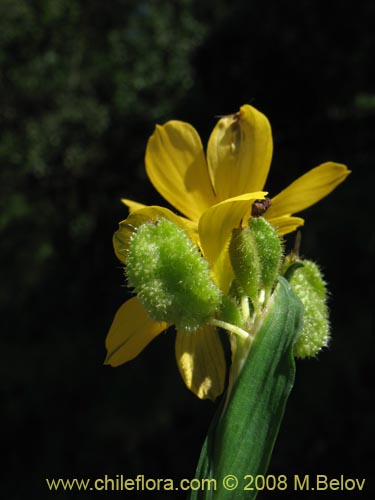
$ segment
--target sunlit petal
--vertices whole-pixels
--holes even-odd
[[[157,323],[153,321],[137,298],[133,297],[122,305],[117,312],[114,319],[106,339],[107,357],[104,363],[116,367],[134,358],[159,334],[168,327],[166,323]]]
[[[217,196],[217,202],[246,193],[262,190],[268,174],[272,157],[273,145],[271,129],[268,119],[261,113],[249,105],[243,105],[238,113],[226,116],[219,120],[210,137],[207,152],[207,158],[211,180]]]
[[[314,204],[334,190],[339,184],[343,182],[350,172],[345,165],[332,162],[328,162],[314,168],[296,180],[272,199],[272,205],[267,212],[268,219],[286,215],[294,214],[307,208]]]
[[[156,206],[148,206],[131,213],[128,218],[119,223],[119,229],[113,234],[113,244],[116,256],[121,262],[126,263],[129,246],[132,236],[137,227],[148,222],[155,222],[161,218],[169,220],[178,226],[182,228],[195,243],[197,242],[197,233],[196,226],[188,220],[176,215],[167,208]]]
[[[304,225],[304,219],[298,217],[290,216],[286,216],[274,218],[269,219],[266,213],[267,220],[275,227],[278,234],[282,236],[289,233],[294,231],[298,228]]]
[[[223,392],[225,379],[225,370],[226,370],[224,353],[221,341],[215,328],[206,326],[193,333],[186,333],[178,332],[176,340],[176,358],[180,373],[187,387],[201,399],[209,399],[214,400]]]
[[[169,121],[165,125],[156,127],[155,131],[148,141],[145,160],[147,173],[154,186],[167,201],[190,219],[197,220],[202,212],[215,202],[212,186],[209,179],[208,171],[201,141],[197,132],[190,124],[178,121]]]
[[[197,222],[186,218],[181,216],[179,216],[183,226],[187,231],[194,242],[198,245]],[[132,214],[132,213],[145,208],[148,208],[148,206],[128,199],[123,198],[121,201],[123,203],[129,208],[129,213]]]
[[[252,203],[257,199],[263,199],[267,193],[261,192],[249,193],[232,198],[224,201],[211,207],[205,211],[200,220],[198,229],[201,245],[205,256],[212,264],[216,280],[219,287],[226,291],[230,281],[231,271],[227,250],[232,232],[232,229],[240,226],[248,213]]]
[[[146,207],[148,205],[145,205],[135,201],[123,198],[121,201],[124,204],[129,208],[129,213],[131,213]]]

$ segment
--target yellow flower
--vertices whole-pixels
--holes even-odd
[[[255,191],[260,199],[268,193],[263,192],[272,159],[273,145],[271,129],[268,119],[251,105],[243,105],[239,112],[219,119],[208,141],[207,152],[205,156],[199,135],[190,124],[179,121],[170,121],[161,126],[157,126],[148,143],[145,157],[146,169],[149,179],[162,196],[191,222],[192,227],[199,227],[200,243],[213,266],[220,284],[225,290],[230,279],[225,253],[225,246],[233,227],[238,227],[242,220],[245,224],[249,218]],[[303,219],[292,215],[309,207],[326,196],[346,178],[349,172],[345,165],[332,162],[327,162],[314,168],[299,178],[271,199],[272,204],[264,216],[277,230],[281,236],[293,231],[304,223]],[[122,199],[131,212],[145,206],[132,200]]]
[[[272,159],[273,144],[270,124],[264,115],[250,105],[243,105],[239,112],[219,119],[209,139],[206,156],[198,133],[190,124],[179,121],[170,121],[162,126],[158,126],[148,142],[145,160],[148,177],[160,194],[186,218],[181,218],[160,207],[149,207],[127,199],[121,200],[130,208],[131,216],[122,223],[114,238],[115,253],[124,263],[124,253],[129,235],[129,224],[135,225],[164,216],[171,219],[184,228],[199,246],[210,263],[217,283],[225,293],[228,289],[232,275],[227,248],[232,229],[248,221],[254,201],[265,197],[267,193],[263,191]],[[176,342],[176,357],[181,374],[186,384],[198,397],[214,399],[223,391],[225,376],[225,364],[223,350],[217,331],[213,327],[207,326],[193,334],[177,333]],[[291,232],[303,224],[304,220],[293,215],[309,207],[327,195],[348,176],[349,171],[345,165],[327,162],[312,169],[271,199],[272,205],[264,215],[281,235]],[[168,326],[153,322],[136,297],[121,306],[115,317],[106,342],[108,352],[107,363],[116,366],[134,358],[157,335]]]

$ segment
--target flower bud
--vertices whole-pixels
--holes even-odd
[[[294,355],[299,358],[316,356],[323,347],[327,346],[330,336],[330,331],[328,315],[328,310],[326,302],[327,295],[326,286],[322,274],[318,267],[314,262],[307,260],[302,260],[290,265],[294,266],[294,270],[289,279],[290,285],[303,304],[304,308],[303,326],[303,330],[294,347]],[[296,263],[302,264],[302,267],[295,267]]]
[[[237,228],[233,229],[229,249],[230,258],[233,270],[238,283],[245,294],[255,303],[259,293],[260,271],[260,265],[256,243],[253,235],[250,229],[248,228]]]
[[[268,295],[270,294],[275,283],[280,267],[282,255],[282,246],[280,237],[277,234],[273,226],[262,217],[252,217],[249,221],[249,227],[254,238],[256,245],[259,258],[260,283],[260,287],[265,290]]]
[[[212,280],[207,262],[183,230],[166,219],[161,219],[153,223],[146,223],[140,226],[133,235],[130,243],[127,261],[126,273],[129,286],[133,287],[139,299],[154,320],[175,324],[178,330],[189,332],[197,329],[212,318],[221,305],[222,293]]]
[[[222,301],[221,308],[218,315],[218,318],[228,323],[236,326],[241,327],[243,322],[242,316],[238,305],[234,297],[224,295]]]

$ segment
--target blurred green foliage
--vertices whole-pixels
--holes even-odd
[[[45,497],[44,476],[82,476],[148,473],[154,477],[191,476],[214,407],[198,401],[183,386],[174,363],[173,331],[161,336],[139,359],[114,371],[103,366],[105,336],[116,309],[125,298],[122,273],[112,251],[111,235],[127,212],[119,201],[124,195],[150,204],[161,200],[146,178],[142,161],[147,140],[156,122],[179,118],[195,124],[205,142],[218,114],[232,113],[248,101],[270,117],[275,139],[275,155],[270,176],[271,195],[313,166],[328,160],[346,162],[354,173],[336,193],[308,212],[303,238],[304,256],[317,260],[325,272],[333,297],[331,305],[333,342],[331,350],[321,354],[319,363],[299,364],[296,384],[271,470],[280,474],[309,473],[348,473],[362,478],[370,468],[372,415],[370,411],[370,316],[368,279],[372,268],[374,236],[368,237],[368,215],[372,212],[371,199],[362,186],[372,186],[375,144],[372,138],[375,118],[373,65],[375,4],[370,0],[265,1],[131,0],[0,0],[0,307],[4,360],[0,365],[5,403],[5,454],[17,478],[24,469],[31,479],[9,484],[9,498]],[[318,400],[309,397],[305,387],[325,387]]]
[[[62,244],[80,253],[83,246],[92,240],[101,213],[136,176],[140,161],[139,151],[145,147],[145,133],[138,133],[157,120],[163,120],[170,115],[193,83],[193,71],[190,62],[192,52],[201,41],[206,29],[191,13],[192,0],[180,0],[176,2],[146,1],[78,2],[74,0],[51,0],[31,2],[24,0],[2,0],[0,4],[1,120],[0,154],[1,172],[1,207],[0,224],[3,259],[14,264],[2,277],[11,283],[19,277],[24,285],[17,292],[18,300],[27,300],[32,290],[41,286],[45,270],[58,259]],[[0,302],[9,304],[9,286],[4,286]],[[121,173],[122,186],[117,185]]]

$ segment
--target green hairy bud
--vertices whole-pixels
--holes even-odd
[[[243,322],[242,316],[240,312],[238,304],[236,302],[235,298],[228,296],[224,295],[222,299],[221,309],[218,315],[218,318],[230,324],[235,325],[241,327]]]
[[[257,299],[259,291],[260,275],[260,266],[257,248],[253,234],[249,228],[237,228],[232,230],[232,236],[229,248],[229,253],[232,266],[234,272],[238,283],[243,291],[252,301],[254,304]]]
[[[267,295],[271,294],[272,289],[275,284],[278,273],[280,269],[280,265],[283,251],[280,237],[277,234],[274,228],[262,217],[252,217],[249,221],[249,227],[253,235],[256,244],[259,257],[260,269],[260,287],[265,290]]]
[[[303,304],[304,308],[303,326],[303,330],[301,335],[297,341],[294,348],[294,355],[298,358],[303,358],[316,356],[322,348],[328,345],[330,334],[330,328],[328,315],[326,286],[321,271],[314,262],[307,260],[296,261],[303,266],[296,266],[292,263],[294,269],[289,279],[292,288]]]
[[[154,320],[175,324],[178,330],[188,332],[194,331],[211,319],[221,305],[222,293],[212,280],[207,262],[183,230],[164,218],[154,223],[146,223],[140,226],[132,237],[128,254],[126,273],[129,286],[133,287],[139,299]]]

